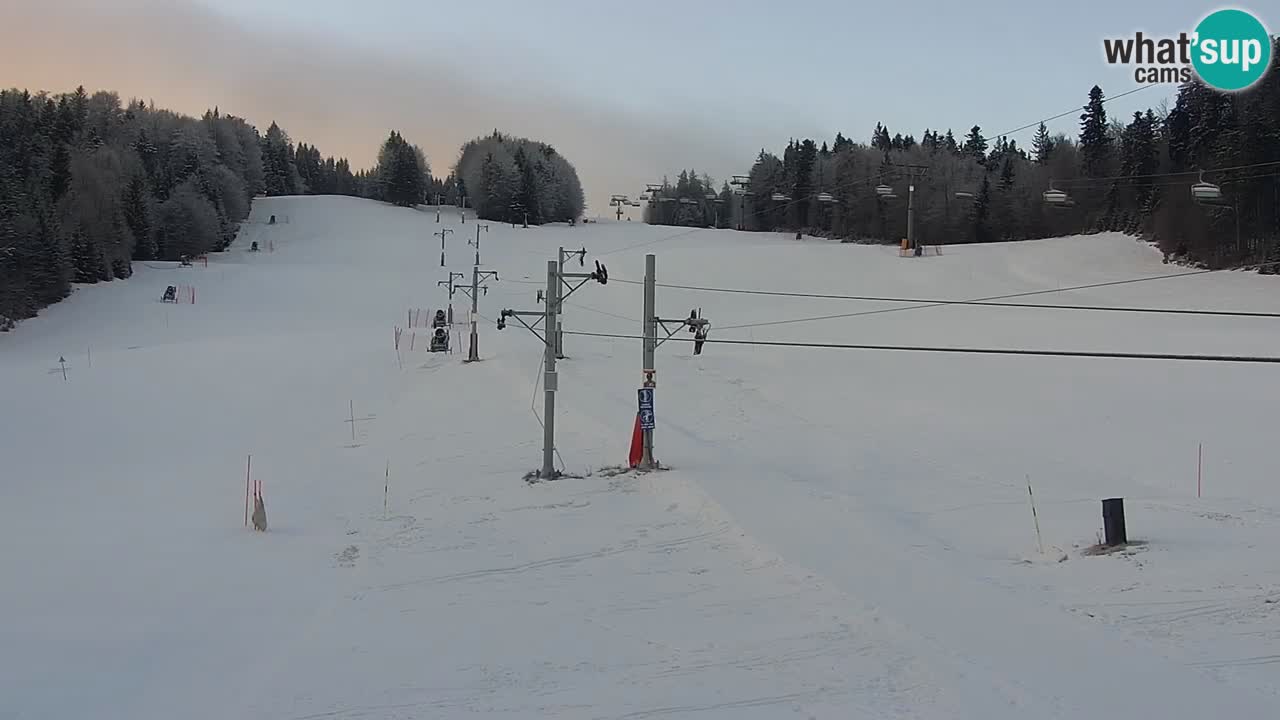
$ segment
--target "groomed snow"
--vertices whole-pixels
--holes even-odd
[[[975,298],[1179,272],[1143,243],[1116,234],[946,249],[944,256],[904,260],[891,248],[613,222],[523,230],[490,222],[480,253],[500,278],[481,299],[480,364],[423,352],[424,329],[398,363],[393,338],[408,309],[441,307],[438,228],[449,226],[447,270],[470,274],[475,220],[342,197],[259,199],[234,248],[190,269],[152,262],[128,281],[85,287],[0,340],[0,719],[363,719],[472,717],[645,718],[1264,718],[1279,708],[1280,486],[1274,471],[1276,366],[709,345],[698,358],[683,341],[658,350],[656,450],[670,472],[606,477],[599,468],[626,462],[641,367],[640,341],[568,336],[560,373],[557,447],[571,478],[528,486],[521,478],[541,462],[540,342],[515,323],[499,333],[491,321],[502,307],[531,311],[556,247],[583,248],[610,267],[609,285],[588,284],[567,302],[567,330],[637,335],[644,253],[656,253],[660,283],[902,297]],[[701,306],[714,338],[1280,356],[1276,320],[946,306],[811,322],[731,327],[895,307],[882,303],[658,290],[658,314],[678,318]],[[1036,302],[1280,311],[1275,278],[1219,272],[1041,296]],[[1085,556],[1101,528],[1100,499],[1125,497],[1130,537],[1146,544],[1110,556]],[[242,527],[246,455],[263,486],[270,529],[262,535]],[[194,285],[196,305],[159,303],[166,284]],[[1033,483],[1046,553],[1039,553],[1026,491]],[[1203,445],[1203,498],[1197,498],[1197,450]]]

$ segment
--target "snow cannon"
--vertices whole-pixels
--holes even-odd
[[[448,331],[443,327],[436,327],[432,335],[430,342],[430,352],[449,352],[449,338]]]

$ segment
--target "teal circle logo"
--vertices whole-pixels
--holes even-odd
[[[1246,11],[1235,9],[1222,9],[1209,14],[1196,27],[1192,63],[1197,74],[1207,84],[1222,91],[1238,91],[1251,87],[1265,74],[1271,62],[1272,42],[1268,31],[1258,19]]]

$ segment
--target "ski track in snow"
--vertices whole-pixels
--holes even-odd
[[[557,411],[557,447],[574,477],[530,485],[520,479],[541,460],[538,340],[519,327],[480,326],[481,363],[392,347],[407,308],[441,307],[435,215],[346,198],[260,198],[235,245],[201,268],[141,267],[132,280],[85,288],[0,339],[4,477],[0,482],[0,577],[0,717],[363,719],[481,716],[592,718],[1018,718],[1266,716],[1279,705],[1280,575],[1269,556],[1280,537],[1280,510],[1267,451],[1276,393],[1266,367],[860,353],[710,345],[700,357],[678,342],[659,349],[656,449],[668,472],[607,477],[591,471],[623,460],[633,419],[640,343],[567,336]],[[942,257],[902,260],[891,249],[708,230],[663,241],[678,229],[605,222],[518,230],[494,222],[484,241],[485,268],[500,271],[479,312],[531,308],[545,261],[561,244],[601,256],[615,278],[639,279],[645,252],[657,253],[660,283],[905,296],[976,297],[1175,272],[1140,242],[1113,235],[948,249]],[[701,306],[716,337],[1277,354],[1280,343],[1250,320],[950,307],[716,332],[715,327],[884,308],[882,303],[723,295],[659,288],[659,315],[671,318]],[[1273,279],[1231,273],[1043,296],[1051,301],[1278,310]],[[589,283],[566,306],[567,329],[636,334],[640,287]],[[1148,543],[1111,556],[1084,557],[1100,524],[1099,499],[1124,495],[1131,537]],[[270,531],[257,535],[240,527],[246,453],[266,496]],[[469,271],[468,224],[448,210],[450,271]],[[199,305],[155,304],[159,289],[175,280],[198,287]],[[1037,554],[1025,489],[1033,481],[1048,554]],[[1194,496],[1196,444],[1206,445],[1206,498]]]

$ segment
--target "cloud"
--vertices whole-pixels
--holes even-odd
[[[157,105],[196,115],[217,104],[223,112],[247,118],[262,129],[275,120],[297,140],[318,146],[323,153],[348,157],[356,167],[368,167],[389,130],[396,129],[425,150],[437,175],[450,170],[464,141],[496,129],[549,142],[574,163],[584,183],[592,213],[607,213],[607,197],[613,193],[636,194],[644,185],[689,165],[720,178],[746,170],[761,139],[775,133],[740,129],[732,136],[708,120],[658,110],[644,115],[607,107],[557,91],[553,79],[537,84],[513,81],[438,58],[357,50],[334,38],[303,34],[278,26],[253,28],[186,3],[126,0],[116,2],[7,0],[0,14],[0,62],[9,81],[24,87],[62,92],[83,84],[88,90],[115,89],[125,98],[153,99]]]

